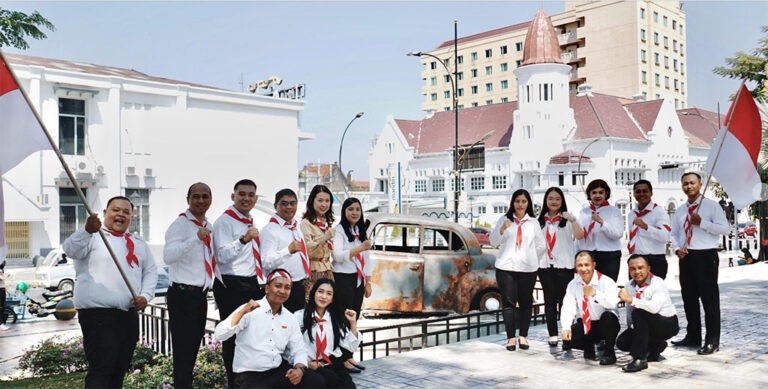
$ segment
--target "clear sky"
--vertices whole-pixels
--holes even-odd
[[[459,19],[459,37],[530,20],[540,6],[549,14],[563,12],[563,2],[522,1],[492,2],[435,1],[361,2],[39,2],[18,2],[0,1],[0,7],[27,12],[36,9],[56,25],[56,29],[43,41],[32,41],[25,54],[134,69],[147,74],[240,91],[241,74],[246,86],[274,74],[285,80],[282,86],[306,83],[306,105],[301,121],[303,131],[316,133],[317,139],[300,143],[299,163],[337,161],[341,132],[358,111],[366,114],[352,124],[344,144],[343,168],[354,169],[354,179],[368,178],[367,158],[372,139],[383,128],[387,115],[416,120],[423,116],[419,59],[405,56],[407,52],[428,50],[453,37],[453,19]],[[757,46],[761,24],[768,24],[768,2],[727,1],[715,2],[685,1],[683,9],[687,15],[687,56],[689,104],[714,111],[719,100],[723,112],[727,110],[727,98],[738,88],[738,81],[723,79],[710,71],[738,50],[747,51]]]

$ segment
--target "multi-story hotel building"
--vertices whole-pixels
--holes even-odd
[[[565,1],[565,12],[552,15],[551,20],[557,33],[562,62],[571,66],[569,89],[575,92],[578,86],[587,82],[595,91],[617,96],[642,96],[648,100],[666,98],[673,102],[676,109],[686,108],[689,100],[687,94],[685,16],[678,1],[631,1],[611,0],[607,1]],[[524,44],[530,21],[459,38],[457,44],[458,108],[466,108],[515,101],[517,81],[512,71],[523,64]],[[430,57],[422,56],[424,86],[422,90],[425,100],[421,107],[428,111],[451,110],[451,80],[445,67]],[[454,73],[454,41],[450,40],[427,52],[444,60],[449,69]]]

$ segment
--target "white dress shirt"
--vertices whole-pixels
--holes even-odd
[[[281,268],[289,272],[293,281],[296,282],[308,278],[301,258],[300,251],[290,254],[288,247],[295,239],[293,231],[284,225],[286,221],[276,214],[271,217],[276,219],[279,224],[269,222],[260,231],[261,249],[262,261],[266,275],[275,269]],[[301,233],[298,223],[296,223],[296,229]]]
[[[354,259],[350,257],[350,250],[362,244],[358,237],[353,242],[349,242],[347,235],[345,234],[343,226],[339,224],[335,228],[336,233],[333,240],[333,272],[348,274],[356,274],[357,270]],[[360,252],[364,259],[363,273],[365,277],[371,276],[373,269],[370,258],[370,250]],[[353,232],[357,232],[356,226]]]
[[[549,268],[551,264],[554,268],[567,269],[573,269],[575,261],[574,257],[576,252],[575,249],[575,239],[573,233],[573,224],[568,220],[563,228],[559,227],[559,221],[548,226],[547,222],[542,229],[542,234],[544,235],[547,248],[549,243],[546,242],[546,238],[547,228],[554,232],[555,240],[554,246],[552,250],[552,257],[549,256],[549,251],[545,248],[544,254],[541,258],[539,265],[540,268]]]
[[[522,241],[520,247],[517,247],[516,242],[518,231],[518,224],[513,220],[510,226],[501,235],[500,230],[505,221],[510,220],[504,214],[497,222],[493,230],[490,235],[490,241],[492,246],[500,246],[496,256],[495,267],[501,270],[523,272],[534,272],[538,270],[541,256],[546,255],[546,242],[541,229],[536,219],[526,215],[521,220]]]
[[[73,259],[76,276],[74,291],[74,303],[76,309],[101,308],[116,308],[126,311],[134,306],[131,303],[132,297],[109,252],[98,233],[91,234],[81,228],[64,241],[63,248],[68,257]],[[146,243],[139,237],[135,235],[129,236],[134,244],[134,253],[138,259],[138,265],[129,266],[126,259],[128,251],[125,237],[118,237],[106,233],[106,237],[116,256],[118,265],[122,268],[137,295],[145,298],[148,302],[152,300],[157,282],[157,271],[155,261]]]
[[[634,244],[635,249],[633,253],[642,255],[653,254],[665,254],[666,250],[666,245],[670,238],[670,224],[669,217],[663,207],[658,206],[650,201],[644,209],[650,209],[650,212],[640,218],[649,226],[647,230],[634,225],[633,224],[638,214],[644,210],[638,210],[637,206],[629,213],[627,230],[629,235],[636,226],[637,228],[637,233],[635,237]]]
[[[178,216],[168,228],[165,235],[165,244],[163,252],[164,262],[168,265],[169,280],[173,283],[183,284],[200,287],[206,287],[209,278],[206,269],[206,248],[204,243],[198,236],[199,227],[187,218],[194,218],[188,209],[185,216]]]
[[[580,212],[577,218],[578,223],[584,228],[585,234],[584,238],[577,242],[577,250],[598,251],[621,251],[621,244],[620,240],[624,231],[624,218],[619,209],[612,205],[607,205],[597,208],[597,213],[603,221],[603,225],[595,221],[591,231],[589,231],[592,221],[592,210],[588,204]]]
[[[688,207],[689,203],[685,202],[678,207],[672,221],[672,247],[674,251],[683,248],[698,250],[715,249],[719,247],[720,241],[720,236],[729,234],[729,226],[724,212],[718,203],[710,199],[704,198],[700,195],[696,202],[700,204],[695,212],[701,217],[701,222],[699,226],[693,225],[693,227],[690,246],[687,243],[686,233],[684,229],[684,223],[688,214]]]
[[[619,317],[617,307],[620,300],[618,296],[618,288],[615,282],[610,277],[603,275],[595,271],[588,285],[592,286],[596,290],[596,295],[588,297],[588,304],[591,321],[597,321],[606,310]],[[561,308],[561,325],[563,329],[570,329],[575,320],[582,318],[584,312],[582,306],[583,299],[584,295],[583,288],[586,284],[578,274],[568,284]]]
[[[292,313],[282,306],[278,314],[273,314],[266,297],[258,301],[260,306],[242,317],[236,326],[231,325],[233,316],[244,307],[245,303],[239,307],[229,316],[217,325],[214,332],[214,336],[218,341],[223,341],[235,336],[235,352],[233,362],[233,369],[234,373],[251,372],[263,372],[279,367],[283,359],[292,365],[299,363],[307,366],[307,354],[298,323]]]
[[[660,277],[649,274],[649,279],[646,280],[647,286],[643,288],[639,288],[633,279],[626,283],[625,288],[629,294],[633,297],[631,304],[626,304],[627,322],[628,327],[632,327],[632,309],[641,309],[653,314],[659,314],[665,317],[671,317],[676,315],[676,310],[671,300],[665,281]],[[640,289],[641,297],[637,299],[636,294],[639,289]]]
[[[325,311],[323,318],[324,321],[322,334],[318,324],[313,322],[312,331],[301,331],[306,349],[308,360],[312,361],[316,361],[317,352],[316,341],[318,335],[325,336],[326,342],[326,347],[324,350],[325,355],[340,358],[342,355],[341,347],[353,353],[358,349],[360,341],[351,331],[342,332],[342,337],[338,343],[338,347],[334,348],[334,334],[331,321],[331,317],[328,311]],[[294,313],[295,317],[301,329],[303,322],[304,308]],[[312,342],[310,342],[310,335],[312,338]],[[346,321],[346,318],[341,319]]]
[[[244,277],[251,277],[256,275],[252,241],[245,244],[240,243],[240,238],[245,235],[248,229],[251,225],[246,224],[224,213],[215,222],[213,228],[213,238],[217,262],[222,275],[232,275]],[[227,209],[232,211],[241,218],[251,219],[240,213],[235,207],[231,206]]]

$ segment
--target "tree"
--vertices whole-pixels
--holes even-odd
[[[12,11],[6,9],[0,8],[0,48],[10,46],[14,47],[18,49],[25,50],[29,48],[26,38],[30,37],[38,40],[47,38],[46,34],[38,27],[43,27],[51,31],[55,30],[54,25],[35,10],[30,16],[22,12]]]

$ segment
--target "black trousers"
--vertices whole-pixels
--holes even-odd
[[[679,277],[682,297],[687,323],[687,338],[694,340],[701,340],[701,324],[699,300],[701,300],[704,310],[706,330],[705,343],[719,345],[720,335],[720,299],[718,282],[719,258],[716,249],[707,250],[688,250],[687,254],[679,263]]]
[[[302,280],[298,281],[292,283],[291,293],[287,301],[282,305],[292,313],[305,308],[306,302],[306,291],[303,278]]]
[[[539,268],[538,275],[543,291],[545,304],[545,315],[547,326],[549,336],[558,336],[558,324],[559,312],[561,307],[568,283],[574,278],[574,269],[550,268]]]
[[[616,345],[621,351],[628,351],[633,358],[646,359],[648,355],[659,355],[666,345],[666,341],[679,333],[679,325],[677,316],[665,317],[658,314],[653,314],[641,309],[633,309],[631,314],[633,327],[629,328],[619,335]]]
[[[173,283],[169,288],[166,296],[169,315],[169,325],[171,334],[174,384],[174,388],[192,388],[193,369],[202,340],[206,323],[207,307],[207,293],[202,290],[190,290],[182,289]]]
[[[342,312],[347,309],[354,310],[357,314],[357,318],[359,319],[365,292],[365,288],[362,283],[358,288],[357,283],[357,273],[353,273],[349,274],[345,273],[338,273],[334,272],[333,274],[337,290],[335,298],[341,308]],[[342,348],[342,359],[346,360],[353,357],[353,352]]]
[[[616,339],[620,328],[618,317],[609,311],[605,311],[598,320],[592,320],[589,334],[584,334],[584,328],[582,319],[580,317],[571,327],[571,332],[572,336],[571,341],[564,341],[564,346],[569,346],[572,348],[584,350],[590,347],[594,347],[594,343],[601,341],[605,341],[605,346],[604,350],[609,351],[613,351],[616,343]]]
[[[315,372],[323,377],[327,388],[347,388],[354,389],[356,386],[353,381],[348,370],[343,365],[345,360],[344,357],[338,358],[331,356],[330,358],[332,365],[315,370]]]
[[[621,252],[620,250],[618,251],[590,251],[591,254],[596,263],[596,270],[605,275],[610,277],[615,281],[617,281],[620,268]]]
[[[647,260],[651,269],[651,271],[654,275],[666,280],[667,275],[668,271],[668,263],[665,254],[646,254],[648,255],[643,255]],[[631,276],[628,277],[631,278]]]
[[[496,277],[498,286],[502,296],[502,311],[507,339],[516,338],[516,329],[519,328],[520,336],[527,337],[532,314],[533,292],[536,280],[537,272],[515,272],[496,269]]]
[[[264,297],[264,289],[259,285],[257,277],[243,277],[231,275],[221,275],[226,286],[216,279],[213,288],[214,298],[219,311],[220,320],[222,321],[235,311],[240,305],[244,304],[250,300],[259,300]],[[222,355],[228,380],[228,386],[233,388],[235,380],[235,374],[232,367],[234,355],[236,335],[232,337],[222,343]]]
[[[83,335],[83,345],[88,367],[84,384],[85,388],[122,388],[125,374],[129,367],[138,338],[138,316],[135,310],[124,311],[119,309],[101,308],[78,309],[78,318]]]
[[[283,360],[280,366],[276,368],[262,372],[245,372],[236,374],[235,385],[236,388],[292,388],[296,387],[303,388],[325,388],[326,384],[323,376],[309,369],[305,370],[300,384],[296,386],[292,385],[285,375],[292,367],[289,363]]]

